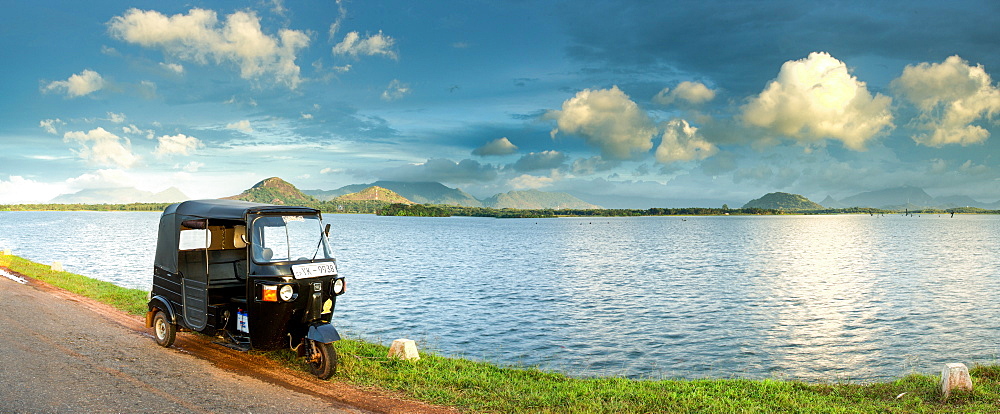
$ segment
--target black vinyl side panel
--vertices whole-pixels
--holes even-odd
[[[171,273],[160,267],[154,267],[154,273],[151,296],[161,296],[167,300],[177,314],[173,315],[183,325],[182,289],[180,279],[180,275]]]
[[[200,331],[206,327],[208,320],[207,314],[208,308],[208,285],[205,252],[204,250],[179,251],[179,267],[183,269],[183,276],[181,280],[183,308],[182,312],[187,326],[191,329]]]
[[[223,311],[228,307],[220,305],[229,303],[231,297],[245,297],[245,285],[209,288],[209,303],[202,305],[191,300],[200,296],[191,290],[192,285],[178,274],[169,273],[165,269],[157,267],[154,270],[152,296],[165,298],[176,314],[173,315],[180,327],[208,333],[216,329],[221,329],[225,327],[225,321],[220,319]],[[186,313],[184,290],[193,294],[187,303],[194,303],[194,306],[204,306],[207,312],[194,310],[194,314]]]
[[[185,278],[182,282],[184,303],[183,308],[184,319],[189,327],[194,330],[201,330],[205,328],[208,320],[207,315],[208,310],[207,291],[207,283],[201,281]]]

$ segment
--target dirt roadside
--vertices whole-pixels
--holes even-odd
[[[161,348],[153,341],[141,317],[129,315],[112,307],[29,278],[26,286],[0,277],[0,374],[0,412],[265,412],[410,413],[457,413],[454,409],[431,406],[373,390],[363,389],[335,381],[321,381],[307,374],[287,369],[266,358],[237,351],[212,343],[212,337],[180,332],[173,348]]]

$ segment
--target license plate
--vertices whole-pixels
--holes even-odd
[[[299,279],[333,275],[337,275],[338,273],[335,263],[331,262],[327,262],[323,263],[314,263],[294,265],[292,267],[292,271],[295,278]]]

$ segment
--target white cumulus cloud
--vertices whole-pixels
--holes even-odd
[[[491,141],[480,147],[473,150],[471,154],[479,156],[496,156],[509,155],[515,153],[518,149],[518,147],[511,143],[508,138],[503,137],[498,139]]]
[[[384,56],[393,59],[397,59],[397,53],[392,49],[395,41],[392,37],[385,35],[380,31],[376,34],[362,38],[357,31],[347,33],[342,41],[333,47],[332,52],[338,55],[346,55],[354,57],[363,56]]]
[[[603,158],[611,160],[633,159],[649,151],[652,147],[652,136],[658,132],[647,114],[621,90],[616,85],[610,89],[589,90],[585,89],[563,103],[561,110],[549,110],[543,118],[557,121],[557,128],[552,131],[553,138],[558,132],[580,135],[590,145],[600,148]]]
[[[696,105],[710,101],[715,98],[715,92],[702,83],[696,82],[684,81],[679,84],[672,90],[669,88],[665,88],[652,98],[654,102],[663,105],[669,105],[681,101]]]
[[[391,101],[400,99],[411,92],[410,88],[408,84],[403,83],[397,79],[393,79],[382,94],[381,96],[382,100]]]
[[[543,188],[549,186],[558,181],[558,177],[537,176],[526,174],[510,179],[509,183],[512,188],[516,190],[533,189]]]
[[[50,83],[43,88],[43,92],[65,92],[70,98],[75,97],[84,96],[102,89],[106,86],[106,82],[100,74],[94,71],[87,69],[78,74],[74,74],[64,81],[55,81]]]
[[[905,99],[916,106],[921,112],[917,120],[917,127],[929,132],[911,137],[919,144],[934,147],[940,147],[950,144],[968,145],[984,142],[990,135],[988,130],[972,123],[985,118],[992,118],[1000,109],[1000,90],[992,84],[991,78],[981,65],[972,66],[958,56],[951,56],[941,63],[923,63],[907,66],[900,77],[892,81],[892,88]]]
[[[703,138],[698,133],[698,128],[692,126],[684,119],[675,119],[666,124],[660,144],[656,149],[655,156],[657,161],[664,164],[679,161],[701,160],[711,156],[718,152],[717,147]]]
[[[126,119],[126,117],[124,113],[119,113],[107,112],[108,120],[113,123],[123,123]]]
[[[249,133],[254,132],[250,124],[249,120],[242,120],[237,122],[232,123],[228,123],[225,127],[227,129],[237,130],[245,133]]]
[[[46,132],[52,134],[57,135],[58,133],[56,126],[59,125],[65,125],[65,122],[57,118],[55,119],[47,119],[39,121],[39,127],[43,128]]]
[[[153,139],[155,134],[155,130],[144,130],[140,128],[133,124],[129,124],[129,125],[122,127],[122,131],[126,134],[143,136],[148,139]]]
[[[132,8],[123,15],[112,18],[108,23],[112,35],[121,40],[149,48],[160,48],[166,53],[178,59],[204,64],[211,59],[217,63],[230,62],[240,67],[240,76],[245,79],[258,79],[266,75],[273,76],[276,82],[284,84],[294,90],[301,81],[300,68],[295,62],[299,50],[309,45],[309,38],[304,32],[288,29],[280,29],[275,37],[262,32],[260,19],[254,12],[238,11],[230,14],[221,23],[214,11],[195,8],[184,14],[167,16],[156,11],[145,11]]]
[[[57,184],[41,182],[19,176],[12,175],[6,180],[0,179],[0,204],[45,203],[61,194],[68,192],[68,190],[64,184]]]
[[[134,187],[136,184],[136,179],[121,169],[100,169],[92,173],[86,173],[74,178],[67,179],[66,183],[70,188],[75,190],[105,188],[111,188]]]
[[[77,131],[65,132],[64,141],[78,143],[81,148],[77,153],[80,158],[96,164],[130,168],[138,162],[139,157],[132,153],[130,141],[98,127],[87,132]]]
[[[173,136],[165,135],[157,138],[158,144],[153,153],[158,156],[179,155],[188,155],[204,144],[196,137],[187,136],[183,134],[178,134]]]
[[[743,120],[748,124],[761,127],[802,142],[814,142],[826,139],[840,140],[847,148],[864,151],[867,142],[883,131],[892,128],[891,98],[877,93],[874,97],[868,90],[866,84],[850,74],[845,63],[824,52],[813,52],[806,59],[784,62],[778,75],[762,92],[743,107]]]
[[[205,166],[205,164],[200,162],[194,161],[192,161],[182,167],[183,171],[191,173],[193,173],[197,172],[200,168]]]
[[[184,74],[184,66],[176,63],[160,63],[160,66],[166,70],[176,74]]]

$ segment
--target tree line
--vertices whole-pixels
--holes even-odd
[[[140,203],[118,204],[92,204],[74,203],[72,204],[24,204],[0,205],[0,211],[162,211],[172,203]]]
[[[699,207],[677,208],[621,209],[526,209],[475,207],[444,205],[403,204],[372,200],[362,201],[306,201],[298,205],[317,209],[325,213],[374,214],[388,216],[444,217],[453,216],[511,218],[550,218],[563,216],[584,217],[686,216],[723,215],[782,215],[791,214],[806,215],[859,214],[882,215],[903,213],[903,211],[856,207],[836,209],[802,210],[791,210],[748,208],[731,209],[727,207],[719,208],[705,208]],[[140,211],[161,212],[172,203],[87,204],[83,203],[71,204],[22,204],[0,205],[0,211]],[[929,209],[907,210],[912,214],[1000,214],[1000,210],[993,210],[971,207],[960,207],[947,209]]]

